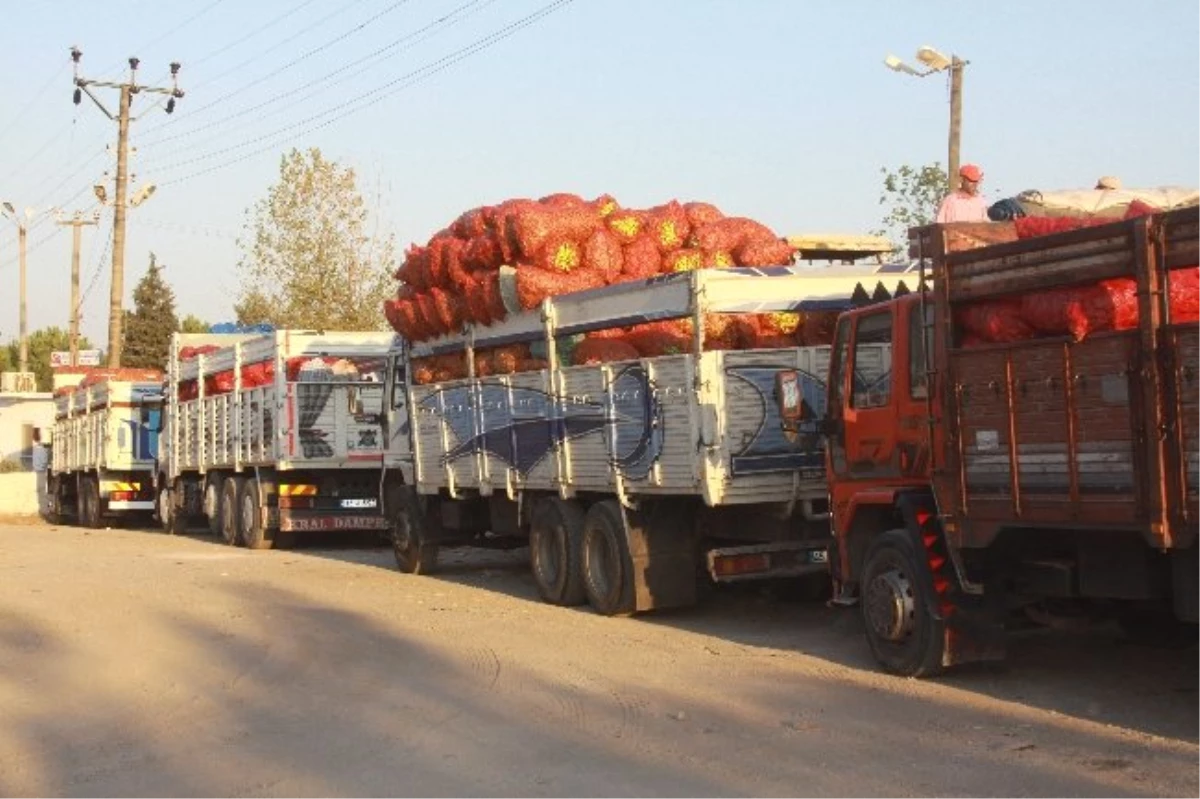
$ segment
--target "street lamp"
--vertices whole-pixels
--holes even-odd
[[[968,62],[954,55],[947,56],[927,45],[919,48],[915,57],[925,66],[924,70],[917,69],[905,63],[896,56],[889,54],[884,61],[885,65],[893,71],[918,77],[925,77],[948,70],[950,74],[950,116],[948,152],[948,176],[953,190],[958,171],[960,158],[963,71]]]
[[[19,371],[23,373],[28,371],[27,293],[27,268],[26,251],[28,223],[34,217],[34,209],[28,207],[25,211],[24,218],[17,213],[12,203],[7,201],[0,204],[2,215],[8,218],[16,224],[18,230],[19,250]]]

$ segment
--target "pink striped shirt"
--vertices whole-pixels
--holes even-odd
[[[967,222],[989,222],[987,213],[988,205],[982,196],[969,194],[960,190],[947,195],[938,207],[935,222],[940,223]]]

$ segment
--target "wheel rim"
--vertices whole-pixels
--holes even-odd
[[[875,576],[868,584],[864,601],[867,620],[875,634],[881,639],[895,643],[901,643],[912,634],[916,625],[915,600],[911,581],[900,569],[892,568]]]
[[[219,495],[214,483],[210,482],[206,485],[205,496],[205,512],[210,518],[216,514],[219,502]]]
[[[243,495],[241,506],[241,517],[242,529],[248,533],[255,529],[255,503],[250,490],[246,490]]]

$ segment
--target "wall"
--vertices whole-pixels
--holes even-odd
[[[15,473],[0,473],[0,515],[36,515],[39,511],[37,484],[37,474],[33,472],[19,472]]]
[[[31,468],[30,451],[25,447],[24,425],[30,424],[43,430],[43,441],[48,440],[50,431],[53,426],[55,411],[53,396],[48,393],[26,394],[0,393],[0,460],[21,461],[26,468]]]

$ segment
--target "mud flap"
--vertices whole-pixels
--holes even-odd
[[[622,507],[622,517],[632,565],[635,611],[691,606],[697,602],[697,553],[692,534],[691,514],[685,504],[669,501],[644,501],[636,511]]]
[[[925,577],[934,588],[934,593],[926,600],[929,613],[944,623],[943,667],[975,662],[1004,660],[1006,653],[1006,642],[1003,624],[1004,614],[1002,593],[997,589],[974,593],[964,592],[950,556],[948,546],[932,498],[909,495],[900,496],[897,503],[907,530],[913,537],[916,552],[925,554],[920,563]]]

